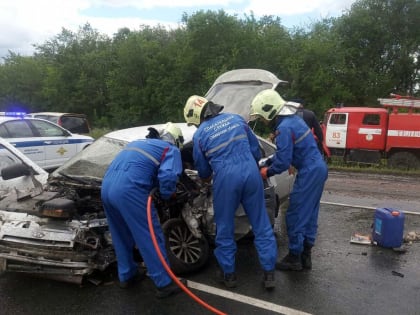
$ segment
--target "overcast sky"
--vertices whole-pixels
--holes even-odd
[[[357,0],[0,0],[0,57],[6,56],[9,50],[22,55],[31,55],[34,50],[32,44],[41,44],[60,33],[63,28],[73,31],[77,31],[79,27],[87,23],[100,32],[111,36],[124,26],[137,31],[140,25],[145,24],[153,26],[159,24],[175,29],[180,22],[184,12],[190,15],[200,10],[223,10],[229,14],[235,14],[240,18],[252,13],[258,18],[264,15],[274,15],[280,17],[283,25],[287,27],[304,26],[323,18],[340,16],[346,10]]]

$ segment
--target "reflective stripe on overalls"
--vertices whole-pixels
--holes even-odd
[[[226,146],[230,143],[237,140],[242,139],[247,137],[247,135],[243,134],[241,135],[239,135],[223,143],[222,143],[215,147],[209,150],[205,153],[206,158],[207,157],[211,154]]]
[[[296,140],[295,139],[294,144],[296,144],[302,141],[307,135],[311,133],[311,129],[308,129],[305,133]]]
[[[160,164],[161,163],[150,154],[142,149],[135,147],[128,147],[123,149],[126,150],[136,151],[140,153],[151,160],[156,166],[159,166]],[[163,155],[162,158],[163,160],[164,155],[166,152],[166,150],[165,150]]]

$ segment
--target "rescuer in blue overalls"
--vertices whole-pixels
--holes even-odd
[[[202,97],[194,95],[187,100],[184,110],[184,116],[188,124],[195,124],[198,128],[193,137],[193,154],[194,162],[200,178],[209,181],[213,178],[213,194],[214,212],[216,227],[216,248],[214,252],[221,269],[220,280],[229,288],[236,287],[235,258],[237,248],[234,235],[235,231],[234,217],[237,209],[241,203],[250,221],[255,238],[254,242],[259,256],[259,260],[264,272],[264,285],[266,289],[272,289],[275,285],[274,273],[277,256],[277,246],[274,234],[265,206],[263,182],[259,172],[258,163],[261,154],[258,140],[243,118],[236,114],[220,113],[223,107],[213,103]]]
[[[261,119],[267,124],[274,120],[275,126],[275,141],[277,148],[276,153],[260,171],[263,179],[288,170],[291,165],[298,171],[289,200],[289,204],[286,214],[286,222],[289,252],[281,261],[276,264],[276,268],[282,270],[299,270],[312,268],[311,249],[314,245],[317,233],[319,205],[325,182],[328,176],[328,170],[311,131],[303,120],[295,114],[299,103],[285,102],[275,90],[263,90],[252,100],[250,116],[252,120]]]
[[[146,266],[148,274],[157,287],[156,297],[162,298],[182,291],[172,280],[162,265],[154,248],[148,226],[147,213],[147,203],[149,194],[155,187],[159,187],[160,196],[164,199],[169,199],[176,191],[176,184],[182,171],[182,162],[179,148],[183,142],[182,132],[178,126],[168,122],[160,132],[151,128],[147,139],[134,141],[130,143],[117,155],[108,168],[104,176],[102,184],[101,195],[117,258],[119,280],[121,288],[127,288],[144,276],[139,271],[133,256],[133,248],[137,246]],[[163,233],[157,215],[156,209],[152,205],[152,219],[154,229],[160,249],[167,262]]]

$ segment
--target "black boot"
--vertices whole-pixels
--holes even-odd
[[[163,287],[161,287],[157,288],[155,296],[160,299],[168,297],[176,294],[183,291],[182,290],[181,287],[178,286],[178,284],[172,281],[169,284]],[[185,279],[181,278],[178,280],[185,286],[187,285],[187,281]]]
[[[264,280],[264,286],[266,290],[271,290],[275,288],[275,271],[273,270],[269,271],[264,271],[263,282]]]
[[[136,274],[132,277],[129,279],[125,281],[120,281],[119,283],[119,287],[123,289],[127,289],[130,288],[136,284],[136,283],[141,281],[145,279],[146,278],[146,274],[145,270],[138,270]]]
[[[289,252],[288,255],[283,258],[280,262],[276,263],[276,269],[283,270],[288,270],[299,271],[303,269],[302,265],[301,256],[302,255],[296,255]]]
[[[237,285],[237,279],[236,274],[235,272],[231,273],[224,273],[221,269],[217,270],[216,276],[219,282],[223,283],[227,288],[235,288]]]
[[[306,269],[312,269],[311,252],[311,250],[313,246],[305,243],[304,245],[304,249],[301,256],[302,263],[302,267]]]

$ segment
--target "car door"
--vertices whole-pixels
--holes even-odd
[[[3,122],[0,126],[0,136],[10,143],[23,153],[29,158],[41,167],[45,167],[45,146],[43,140],[38,137],[35,133],[28,121],[24,119],[17,119]]]
[[[33,189],[34,185],[32,179],[28,176],[13,178],[5,180],[2,176],[1,170],[8,167],[18,164],[23,164],[34,171],[35,178],[42,184],[45,184],[48,176],[47,172],[41,168],[21,152],[15,148],[8,142],[1,138],[0,139],[0,195],[3,193],[7,193],[11,188],[20,190],[23,189]]]
[[[329,118],[326,127],[325,142],[328,148],[339,148],[343,149],[346,148],[347,135],[348,121],[348,113],[332,113]]]
[[[43,141],[45,153],[45,158],[44,169],[52,169],[56,168],[61,165],[77,153],[77,142],[72,140],[71,135],[68,131],[54,124],[44,120],[36,120],[34,119],[30,121],[35,131]]]

